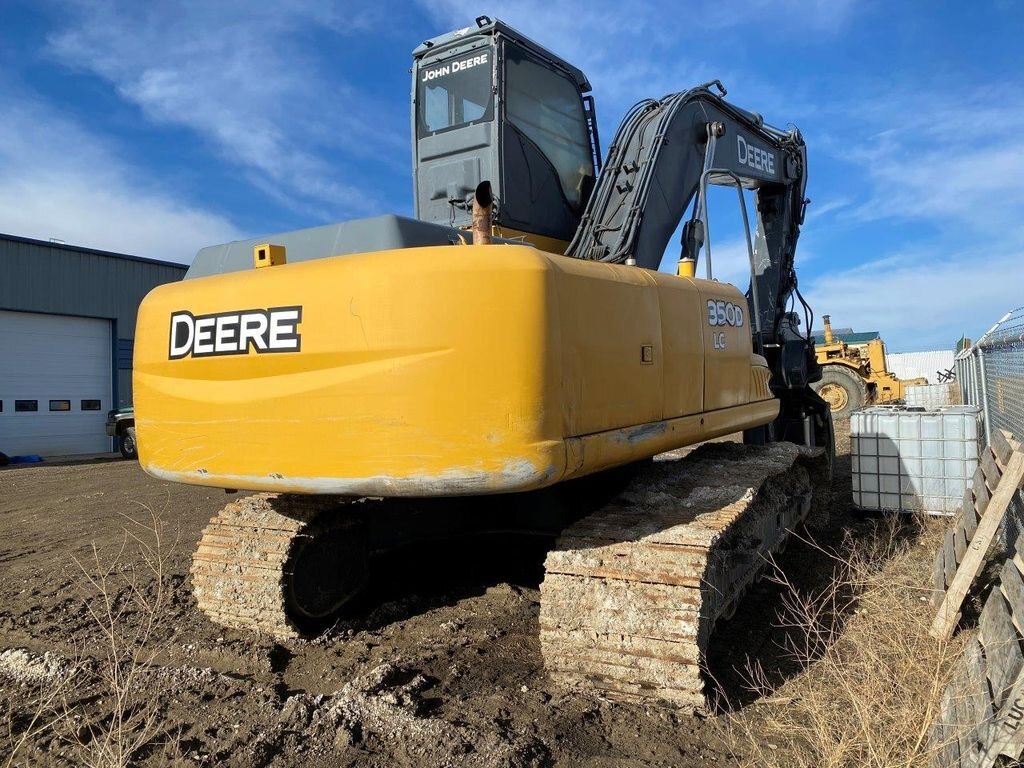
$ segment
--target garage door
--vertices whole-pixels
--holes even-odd
[[[5,311],[0,310],[0,451],[8,455],[39,454],[44,456],[65,455],[110,451],[111,443],[104,430],[106,411],[112,407],[110,320]]]

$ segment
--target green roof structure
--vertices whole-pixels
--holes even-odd
[[[879,331],[855,332],[851,329],[845,328],[842,329],[833,329],[833,336],[835,341],[842,341],[852,345],[865,344],[880,337]],[[813,331],[814,340],[816,344],[824,344],[824,331],[820,329]]]

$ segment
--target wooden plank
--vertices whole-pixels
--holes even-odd
[[[1007,471],[990,501],[985,515],[980,519],[977,530],[947,590],[931,628],[931,635],[938,639],[948,639],[955,628],[963,601],[983,565],[988,549],[996,534],[1007,508],[1024,476],[1024,453],[1014,452],[1007,467]]]
[[[949,768],[949,766],[956,765],[954,759],[949,756],[949,750],[946,740],[945,731],[940,719],[937,719],[933,724],[929,733],[929,768]]]
[[[942,702],[940,701],[939,708],[929,730],[928,739],[929,768],[943,768],[947,765],[945,753],[946,751],[946,744],[945,727],[942,712]]]
[[[991,439],[991,447],[996,457],[1000,463],[1004,467],[1008,464],[1013,450],[1009,442],[1009,433],[997,429],[992,432]]]
[[[1001,471],[997,465],[991,450],[985,449],[983,453],[980,464],[982,470],[985,476],[985,484],[991,493],[995,492],[999,484],[1002,475]]]
[[[969,712],[967,693],[966,668],[961,664],[957,669],[951,684],[953,688],[953,700],[956,726],[955,730],[960,756],[960,765],[973,765],[976,752],[976,739],[973,718]]]
[[[953,703],[953,695],[950,687],[947,687],[940,703],[939,720],[942,726],[939,745],[941,755],[939,763],[943,768],[958,765],[960,761],[959,743],[956,735],[957,729],[955,721],[955,709]]]
[[[946,590],[945,558],[943,548],[939,548],[933,566],[932,579],[933,591],[930,603],[936,608],[940,605]]]
[[[992,765],[1000,754],[1005,755],[1014,760],[1018,759],[1024,749],[1024,672],[1017,678],[1007,697],[1004,706],[1000,708],[995,722],[989,732],[990,738],[985,765]]]
[[[986,601],[979,620],[979,639],[985,652],[987,676],[991,684],[993,701],[998,706],[1002,706],[1007,692],[1024,666],[1024,661],[1017,632],[1013,625],[1008,606],[1000,591],[993,590]]]
[[[942,548],[945,574],[945,581],[947,586],[951,583],[956,571],[957,563],[955,555],[954,538],[954,534],[953,530],[947,530],[944,539]]]
[[[977,528],[978,519],[972,500],[964,509],[962,515],[962,522],[968,543],[973,537]],[[964,492],[967,494],[972,494],[969,488]]]
[[[1012,559],[1007,559],[1004,563],[1000,577],[1000,589],[1008,604],[1012,621],[1022,636],[1024,636],[1024,581],[1018,568]]]
[[[1018,535],[1018,537],[1013,552],[1012,559],[1018,570],[1024,578],[1024,531]]]
[[[932,575],[932,581],[933,591],[930,600],[931,604],[937,607],[940,603],[945,592],[946,584],[944,562],[945,564],[944,548],[940,548],[937,552],[934,561]]]
[[[967,548],[968,540],[962,520],[953,529],[953,545],[955,557],[958,563],[962,560]],[[973,514],[973,510],[970,512]]]
[[[952,737],[951,733],[947,733],[943,732],[933,744],[942,746],[937,746],[937,750],[933,753],[931,765],[935,768],[956,768],[961,765],[959,751],[958,742]]]
[[[969,509],[974,509],[973,477],[970,483],[965,483],[965,487],[962,505],[962,511],[966,512]],[[976,513],[974,517],[978,517]]]
[[[966,670],[966,693],[970,700],[973,713],[973,721],[976,725],[978,743],[985,745],[989,742],[989,732],[994,721],[995,711],[989,686],[987,680],[981,645],[976,637],[970,642],[965,650],[964,659]]]
[[[972,488],[974,499],[974,505],[979,519],[984,515],[990,500],[990,494],[985,482],[985,478],[983,470],[979,467],[976,471],[972,481]]]

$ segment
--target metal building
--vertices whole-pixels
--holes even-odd
[[[921,377],[926,378],[930,384],[939,383],[939,373],[950,370],[954,365],[954,352],[950,350],[936,350],[920,352],[887,353],[886,359],[890,371],[894,373],[898,378],[906,380]]]
[[[111,439],[104,433],[106,411],[132,402],[132,357],[137,309],[143,297],[155,286],[183,278],[185,265],[14,236],[0,234],[0,451],[8,455],[37,454],[48,456],[112,451]]]

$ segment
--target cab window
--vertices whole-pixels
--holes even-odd
[[[489,48],[482,48],[470,52],[422,64],[417,72],[417,124],[418,136],[422,137],[481,121],[491,120],[493,113],[492,74],[492,56]]]
[[[577,87],[569,76],[553,69],[514,46],[506,47],[506,114],[509,121],[538,147],[553,165],[559,177],[564,195],[571,206],[579,210],[584,192],[584,178],[593,176],[593,160],[583,104]]]

